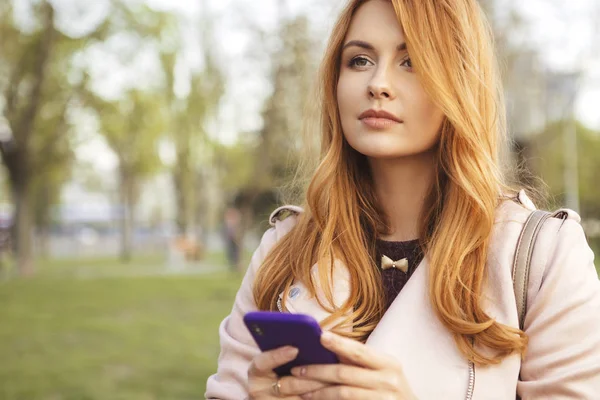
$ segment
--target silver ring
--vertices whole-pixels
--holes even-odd
[[[281,395],[281,391],[280,393],[281,387],[280,379],[277,379],[272,385],[272,389],[274,393],[277,397],[280,397]]]

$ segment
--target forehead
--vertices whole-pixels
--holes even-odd
[[[404,42],[404,34],[401,26],[398,20],[391,1],[387,0],[369,0],[358,8],[353,17],[346,37],[346,41],[353,40],[363,40],[372,43],[373,45],[390,43],[391,46],[395,47],[399,44]]]

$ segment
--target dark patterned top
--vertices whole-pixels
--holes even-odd
[[[418,240],[414,240],[401,242],[396,242],[377,240],[376,253],[375,261],[380,269],[386,298],[386,311],[412,275],[423,258],[423,254]],[[381,269],[381,262],[382,254],[394,260],[400,260],[404,258],[408,258],[408,269],[407,274],[396,268],[391,268],[384,270]]]

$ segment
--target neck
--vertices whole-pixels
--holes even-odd
[[[368,158],[378,200],[387,219],[389,231],[379,237],[383,240],[392,241],[406,241],[420,238],[420,223],[422,212],[426,198],[435,177],[435,165],[434,161],[435,151],[418,154],[418,155],[393,159],[380,159]]]

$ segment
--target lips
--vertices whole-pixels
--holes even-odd
[[[360,120],[369,119],[383,119],[393,121],[398,123],[402,123],[403,121],[394,115],[390,113],[383,110],[377,110],[371,109],[362,113],[359,117]]]

